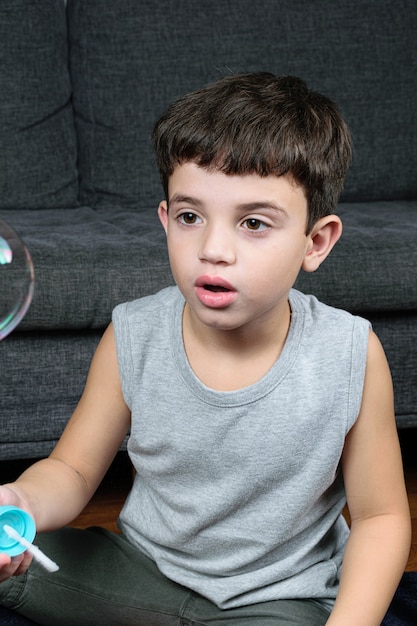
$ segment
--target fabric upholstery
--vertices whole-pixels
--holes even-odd
[[[37,2],[30,0],[3,0],[0,4],[0,118],[1,122],[0,143],[0,209],[42,208],[49,207],[60,208],[77,205],[78,184],[76,139],[71,100],[71,86],[68,69],[68,61],[65,8],[62,0],[44,0]]]
[[[165,243],[165,234],[156,215],[156,206],[141,212],[80,207],[70,210],[4,212],[3,216],[21,235],[31,251],[36,272],[34,297],[28,313],[21,323],[20,330],[74,329],[102,329],[109,323],[112,309],[120,302],[149,294],[172,283]],[[417,263],[417,202],[368,203],[343,204],[338,208],[344,224],[344,233],[329,257],[317,272],[311,274],[301,273],[296,284],[304,292],[313,293],[326,303],[355,312],[417,311],[417,282],[415,278]]]
[[[68,3],[74,104],[80,153],[81,198],[84,203],[96,206],[146,207],[154,203],[159,194],[159,184],[150,144],[150,131],[158,116],[171,100],[231,72],[270,71],[279,74],[294,74],[306,79],[310,86],[334,98],[340,105],[352,130],[355,144],[355,159],[347,181],[345,199],[351,201],[416,198],[417,139],[416,96],[414,81],[409,78],[417,73],[417,48],[410,22],[417,23],[417,4],[412,0],[367,0],[353,0],[344,3],[320,4],[298,0],[228,1],[220,0],[184,1],[177,3],[142,0],[139,12],[136,0],[122,2],[73,0]],[[395,163],[389,156],[399,143],[402,150],[395,150]]]
[[[44,456],[50,452],[76,405],[84,385],[90,362],[102,331],[78,331],[70,332],[19,332],[11,334],[6,340],[0,343],[0,363],[7,363],[7,367],[2,367],[0,405],[0,426],[1,434],[0,459]],[[367,315],[384,346],[391,367],[394,385],[396,414],[399,427],[404,428],[416,425],[415,408],[417,357],[415,349],[417,342],[417,312],[385,315]]]
[[[344,229],[341,238],[329,256],[316,272],[309,274],[301,273],[297,282],[300,289],[314,294],[327,303],[354,312],[417,311],[417,282],[416,278],[417,256],[416,244],[417,240],[417,201],[404,202],[398,201],[382,202],[362,202],[354,204],[347,203],[340,205],[338,212],[342,220]]]
[[[35,289],[32,303],[28,313],[19,326],[19,330],[102,329],[110,322],[112,309],[117,303],[150,293],[172,282],[165,242],[165,234],[158,220],[155,208],[146,212],[113,211],[109,209],[94,210],[88,206],[68,210],[4,212],[4,218],[21,235],[31,252],[35,270]]]
[[[79,399],[80,393],[84,386],[90,362],[100,337],[101,333],[73,333],[69,332],[25,333],[20,332],[9,335],[6,340],[0,343],[0,362],[8,365],[1,370],[0,423],[1,436],[0,459],[33,458],[49,454],[60,435]]]

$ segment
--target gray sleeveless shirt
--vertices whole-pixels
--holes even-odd
[[[286,343],[278,360],[259,382],[237,391],[219,392],[206,387],[195,376],[188,363],[182,341],[183,297],[175,286],[153,295],[116,307],[113,317],[123,395],[133,415],[128,448],[137,476],[118,523],[129,541],[154,560],[161,571],[169,578],[205,596],[220,607],[225,608],[284,598],[311,598],[324,601],[335,598],[348,529],[341,515],[345,497],[340,461],[345,437],[357,418],[361,404],[369,330],[369,322],[328,306],[293,289],[290,294],[292,321]]]

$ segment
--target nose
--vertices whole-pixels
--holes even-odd
[[[202,236],[198,259],[215,264],[233,264],[236,258],[232,234],[226,229],[220,225],[207,225]]]

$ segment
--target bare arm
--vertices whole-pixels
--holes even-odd
[[[404,481],[401,457],[394,416],[392,384],[388,366],[381,344],[372,331],[370,337],[362,406],[358,420],[348,435],[343,456],[343,470],[351,522],[351,533],[344,556],[340,588],[334,609],[328,621],[328,626],[379,626],[385,614],[406,565],[409,552],[411,535],[410,516]]]
[[[123,399],[119,375],[113,327],[110,325],[103,336],[92,361],[84,392],[75,411],[50,457],[36,463],[23,473],[15,482],[0,488],[0,504],[13,504],[29,511],[35,519],[38,532],[58,528],[70,522],[80,513],[92,496],[107,470],[130,426],[130,413]],[[5,554],[0,556],[0,567],[10,560]]]

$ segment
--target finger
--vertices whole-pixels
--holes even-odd
[[[6,486],[0,486],[0,505],[6,505],[19,506],[20,502],[20,499],[17,493],[12,489]]]
[[[6,566],[10,564],[11,559],[10,558],[6,553],[0,552],[0,571]]]
[[[0,582],[2,582],[13,576],[15,571],[20,565],[23,560],[23,555],[19,555],[18,557],[11,558],[6,555],[1,555],[2,557],[1,562],[2,560],[2,565],[0,569]]]
[[[18,564],[18,566],[13,575],[16,576],[20,575],[25,573],[29,567],[33,559],[32,555],[27,551],[22,554],[24,555],[20,555],[18,556],[23,556],[23,558]]]
[[[17,576],[22,574],[26,572],[32,560],[32,556],[27,552],[21,554],[11,558],[4,554],[1,555],[0,564],[0,583],[8,579],[13,576]]]

